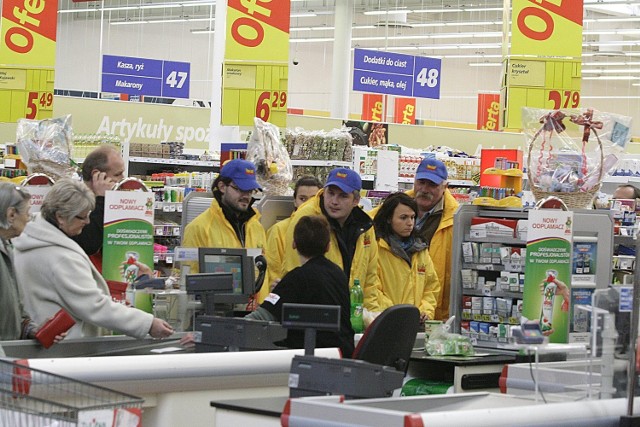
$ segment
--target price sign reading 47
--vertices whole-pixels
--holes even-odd
[[[53,92],[29,92],[28,95],[26,107],[26,113],[25,117],[28,119],[32,119],[41,118],[38,113],[41,111],[51,111],[53,108]]]
[[[286,110],[287,96],[287,91],[265,91],[259,94],[256,104],[256,111],[255,116],[266,122],[270,118],[272,110]]]
[[[578,108],[580,103],[580,91],[564,90],[565,91],[557,90],[549,90],[547,100],[551,102],[550,108],[555,110],[563,108]]]

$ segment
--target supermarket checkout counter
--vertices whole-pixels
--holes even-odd
[[[137,340],[126,337],[102,337],[90,339],[68,340],[42,352],[35,343],[7,341],[0,343],[8,357],[18,357],[31,368],[57,374],[144,398],[143,425],[152,425],[158,427],[170,427],[181,425],[209,427],[213,425],[215,410],[208,405],[212,399],[245,398],[255,399],[279,395],[288,396],[288,382],[292,359],[296,355],[302,355],[305,350],[288,350],[204,353],[197,353],[181,351],[157,354],[151,352],[178,346],[176,340]],[[316,349],[316,354],[322,357],[339,358],[341,354],[337,348]],[[73,356],[64,354],[66,350],[74,352]]]

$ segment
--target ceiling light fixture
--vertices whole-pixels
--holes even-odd
[[[104,12],[116,11],[139,10],[164,8],[187,7],[212,6],[216,4],[216,0],[206,0],[200,1],[196,0],[194,1],[172,2],[157,4],[148,4],[136,6],[99,7],[95,8],[71,9],[60,10],[57,12],[61,14],[70,13],[97,12],[106,11]]]

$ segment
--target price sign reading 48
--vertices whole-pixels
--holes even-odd
[[[269,121],[273,109],[274,110],[286,110],[287,96],[287,91],[264,91],[259,96],[256,103],[256,111],[255,116],[264,121]]]
[[[413,96],[436,99],[440,99],[441,60],[439,58],[415,57],[414,80]]]
[[[39,111],[51,111],[53,103],[53,92],[29,92],[28,95],[26,107],[26,113],[25,117],[28,119],[32,119],[43,118],[39,116]]]

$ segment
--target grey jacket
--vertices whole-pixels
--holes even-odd
[[[26,338],[30,331],[35,331],[35,326],[30,320],[23,306],[13,267],[13,257],[11,245],[8,241],[0,239],[0,310],[3,314],[0,324],[0,340],[14,340]]]
[[[34,221],[28,223],[22,234],[13,241],[15,251],[14,262],[18,282],[23,292],[25,308],[36,323],[41,324],[56,313],[60,308],[64,308],[78,323],[69,331],[68,338],[102,335],[100,328],[117,331],[140,339],[149,332],[153,319],[152,315],[134,308],[130,308],[112,300],[107,284],[80,246],[60,230],[39,215]]]

